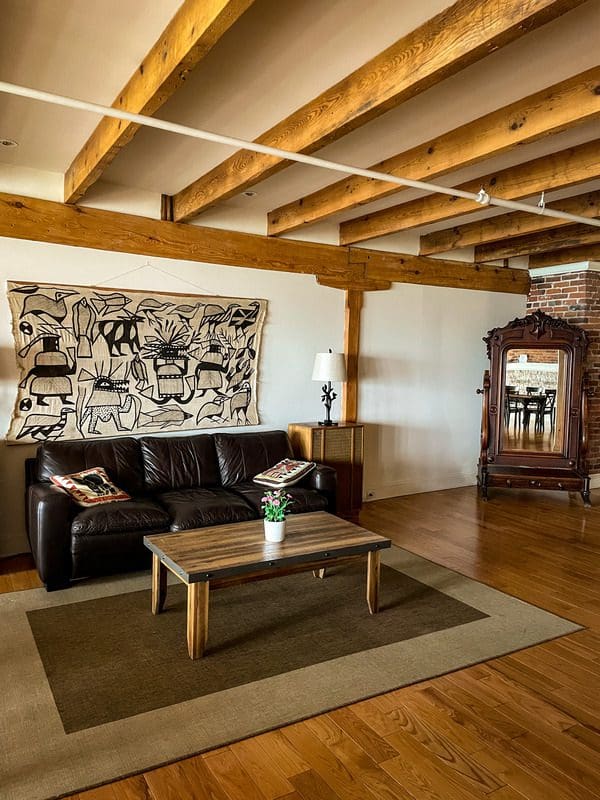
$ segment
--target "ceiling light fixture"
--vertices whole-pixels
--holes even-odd
[[[18,142],[12,139],[6,138],[0,138],[0,147],[7,148],[14,148],[18,147]]]
[[[10,83],[0,81],[0,92],[79,110],[85,111],[112,118],[125,120],[136,124],[186,136],[263,154],[286,160],[318,167],[345,174],[355,175],[433,193],[438,193],[453,197],[460,197],[481,204],[482,197],[481,193],[468,192],[457,188],[442,186],[328,160],[303,153],[299,153],[183,125],[158,118],[129,112],[123,110]],[[567,220],[595,227],[600,227],[600,219],[589,218],[564,212],[554,208],[543,207],[487,195],[484,189],[485,205],[489,205]]]

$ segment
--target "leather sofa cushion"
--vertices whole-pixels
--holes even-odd
[[[292,458],[293,454],[290,442],[286,431],[271,431],[254,433],[234,434],[218,433],[214,437],[222,485],[229,487],[250,480],[257,474],[274,465],[284,458]]]
[[[130,437],[117,437],[112,439],[58,442],[45,442],[37,449],[38,467],[38,478],[42,481],[49,481],[52,475],[66,475],[94,467],[103,467],[114,483],[131,495],[143,494],[144,488],[144,479],[139,441]]]
[[[291,513],[305,513],[309,512],[327,510],[328,505],[326,497],[314,490],[296,486],[286,487],[286,492],[292,495],[294,502],[290,508]],[[266,491],[270,490],[266,487],[261,487],[251,482],[244,482],[231,487],[231,491],[236,493],[243,497],[246,502],[255,509],[257,514],[262,517],[263,513],[261,509],[261,499]]]
[[[258,514],[238,495],[222,489],[189,489],[181,491],[167,492],[160,495],[159,499],[166,509],[171,519],[170,531],[181,531],[215,525],[245,521],[257,518]]]
[[[147,499],[132,499],[132,500],[106,504],[84,509],[74,517],[71,524],[72,542],[73,549],[77,549],[78,542],[81,538],[136,531],[149,531],[156,532],[169,530],[170,521],[167,512],[157,503]]]
[[[151,492],[217,486],[220,481],[214,438],[210,435],[195,435],[197,436],[157,437],[142,437],[140,441],[146,487]]]

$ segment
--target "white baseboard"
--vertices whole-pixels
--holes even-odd
[[[367,496],[363,499],[366,502],[393,497],[434,491],[438,491],[466,486],[477,485],[476,472],[464,472],[431,477],[422,480],[408,479],[390,484],[384,484],[377,486],[364,488]],[[590,489],[600,489],[600,473],[590,475]]]
[[[443,475],[429,476],[419,479],[413,477],[393,483],[365,487],[366,502],[393,497],[435,491],[439,491],[454,488],[477,485],[476,471],[451,473]]]

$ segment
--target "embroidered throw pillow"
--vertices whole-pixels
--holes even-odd
[[[254,483],[274,488],[279,488],[293,485],[298,482],[316,466],[314,462],[299,461],[285,458],[272,467],[256,475],[253,479]]]
[[[95,467],[80,472],[62,476],[58,475],[51,476],[51,481],[68,492],[76,503],[83,507],[89,507],[105,503],[128,500],[131,496],[113,484],[103,467]]]

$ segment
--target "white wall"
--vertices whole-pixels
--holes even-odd
[[[28,550],[24,524],[24,488],[23,465],[25,457],[33,455],[36,446],[6,444],[4,440],[16,394],[17,374],[5,286],[5,280],[52,282],[83,285],[88,284],[124,288],[265,298],[270,302],[263,333],[258,382],[261,428],[287,428],[288,422],[313,420],[322,417],[319,386],[311,381],[314,353],[329,348],[343,350],[343,295],[340,291],[318,286],[314,277],[152,258],[148,267],[148,259],[139,256],[0,238],[0,423],[0,512],[2,519],[0,530],[0,556]]]
[[[479,447],[481,399],[474,391],[481,385],[483,371],[488,365],[483,337],[488,330],[525,313],[526,296],[401,284],[395,284],[390,291],[366,293],[362,318],[359,384],[359,417],[366,423],[364,492],[373,499],[474,484]]]

